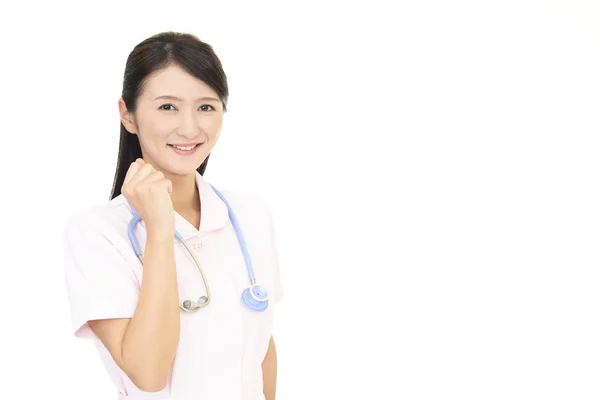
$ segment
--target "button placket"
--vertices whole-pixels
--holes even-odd
[[[207,239],[205,235],[199,234],[192,239],[192,246],[196,251],[200,251],[207,246]]]

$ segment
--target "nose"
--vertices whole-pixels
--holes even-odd
[[[179,135],[191,139],[197,137],[201,130],[198,123],[196,114],[188,111],[189,112],[182,112],[178,131]]]

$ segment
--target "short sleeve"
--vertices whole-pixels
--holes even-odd
[[[64,269],[68,299],[71,313],[72,332],[76,337],[85,338],[92,338],[96,336],[86,322],[92,320],[122,318],[132,318],[139,295],[139,285],[133,269],[117,248],[109,239],[105,233],[111,229],[101,217],[88,211],[72,216],[67,223],[64,230]]]
[[[280,262],[279,251],[278,251],[275,225],[272,214],[269,212],[270,226],[270,235],[271,251],[273,263],[273,290],[274,292],[272,297],[274,303],[279,303],[284,296],[283,284],[282,283],[280,268]]]

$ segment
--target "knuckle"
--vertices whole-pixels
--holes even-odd
[[[148,189],[149,192],[153,194],[158,193],[160,189],[158,185],[150,185]]]

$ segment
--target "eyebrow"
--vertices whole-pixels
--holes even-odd
[[[182,101],[184,100],[176,96],[168,95],[163,95],[155,98],[152,100],[171,100]],[[209,96],[205,97],[203,97],[195,100],[198,101],[206,101],[206,100],[219,102],[220,100],[217,98]]]

